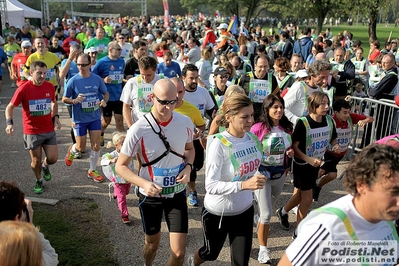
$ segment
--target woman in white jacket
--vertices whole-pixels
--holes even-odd
[[[249,132],[254,121],[253,116],[254,112],[251,100],[245,95],[239,94],[233,94],[223,102],[223,115],[218,119],[218,124],[227,128],[224,132],[209,136],[206,158],[205,186],[206,192],[202,214],[202,220],[204,235],[204,246],[195,251],[194,256],[189,259],[189,265],[199,265],[206,261],[216,260],[228,234],[229,235],[231,255],[231,265],[248,265],[252,245],[253,219],[254,213],[252,191],[263,187],[266,181],[266,177],[257,173],[262,155],[261,145],[256,136]]]

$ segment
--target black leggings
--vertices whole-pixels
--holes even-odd
[[[232,216],[220,216],[209,213],[204,207],[202,211],[202,221],[204,236],[204,246],[199,249],[199,257],[204,261],[213,261],[217,259],[226,239],[227,235],[229,236],[230,248],[231,265],[238,266],[244,266],[248,265],[252,246],[253,223],[254,209],[252,205],[249,209],[240,214]],[[221,219],[222,219],[220,229],[219,224]]]

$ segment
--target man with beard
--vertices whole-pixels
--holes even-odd
[[[244,89],[246,93],[254,103],[254,119],[256,123],[261,112],[261,108],[263,101],[266,97],[268,95],[272,93],[279,93],[280,89],[279,89],[277,81],[274,75],[270,72],[268,72],[269,68],[269,64],[268,59],[266,55],[259,55],[255,57],[254,62],[255,66],[253,71],[247,73],[239,79],[238,84],[240,86]]]
[[[200,111],[203,117],[207,114],[208,116],[212,118],[215,116],[216,110],[214,102],[211,97],[208,91],[204,88],[198,86],[198,68],[193,64],[187,64],[182,71],[182,78],[185,84],[185,88],[186,92],[184,98],[188,102],[196,106]],[[187,200],[188,205],[192,206],[197,207],[199,206],[195,184],[195,181],[197,177],[197,172],[202,168],[204,160],[204,148],[201,144],[199,138],[193,140],[195,151],[194,167],[191,172],[190,177],[190,181],[188,185],[190,189],[190,194]],[[199,135],[202,132],[195,132]]]
[[[129,60],[127,62],[124,70],[125,82],[131,78],[140,75],[139,65],[138,64],[138,60],[142,57],[148,55],[148,48],[146,42],[142,41],[138,41],[133,44],[133,57]]]

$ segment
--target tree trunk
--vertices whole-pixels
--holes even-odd
[[[317,29],[316,31],[318,35],[321,33],[322,29],[325,16],[324,17],[322,13],[324,12],[319,12],[318,16],[318,20]]]
[[[370,15],[370,22],[368,30],[369,40],[371,42],[375,40],[377,40],[376,30],[378,15],[378,9],[372,9]]]

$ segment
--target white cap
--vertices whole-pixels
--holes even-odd
[[[25,47],[24,48],[28,47],[32,47],[32,45],[30,41],[26,40],[21,43],[21,47]]]
[[[301,69],[297,71],[295,77],[295,78],[299,78],[297,77],[301,78],[308,77],[307,71],[305,69]]]
[[[221,23],[217,29],[228,29],[228,24],[224,23]]]
[[[140,37],[138,36],[134,36],[133,40],[133,44],[134,43],[140,40]]]
[[[147,40],[149,39],[154,40],[154,36],[151,34],[146,34],[148,35],[144,38]]]
[[[86,52],[84,53],[89,53],[98,52],[96,47],[90,47],[84,51]]]

